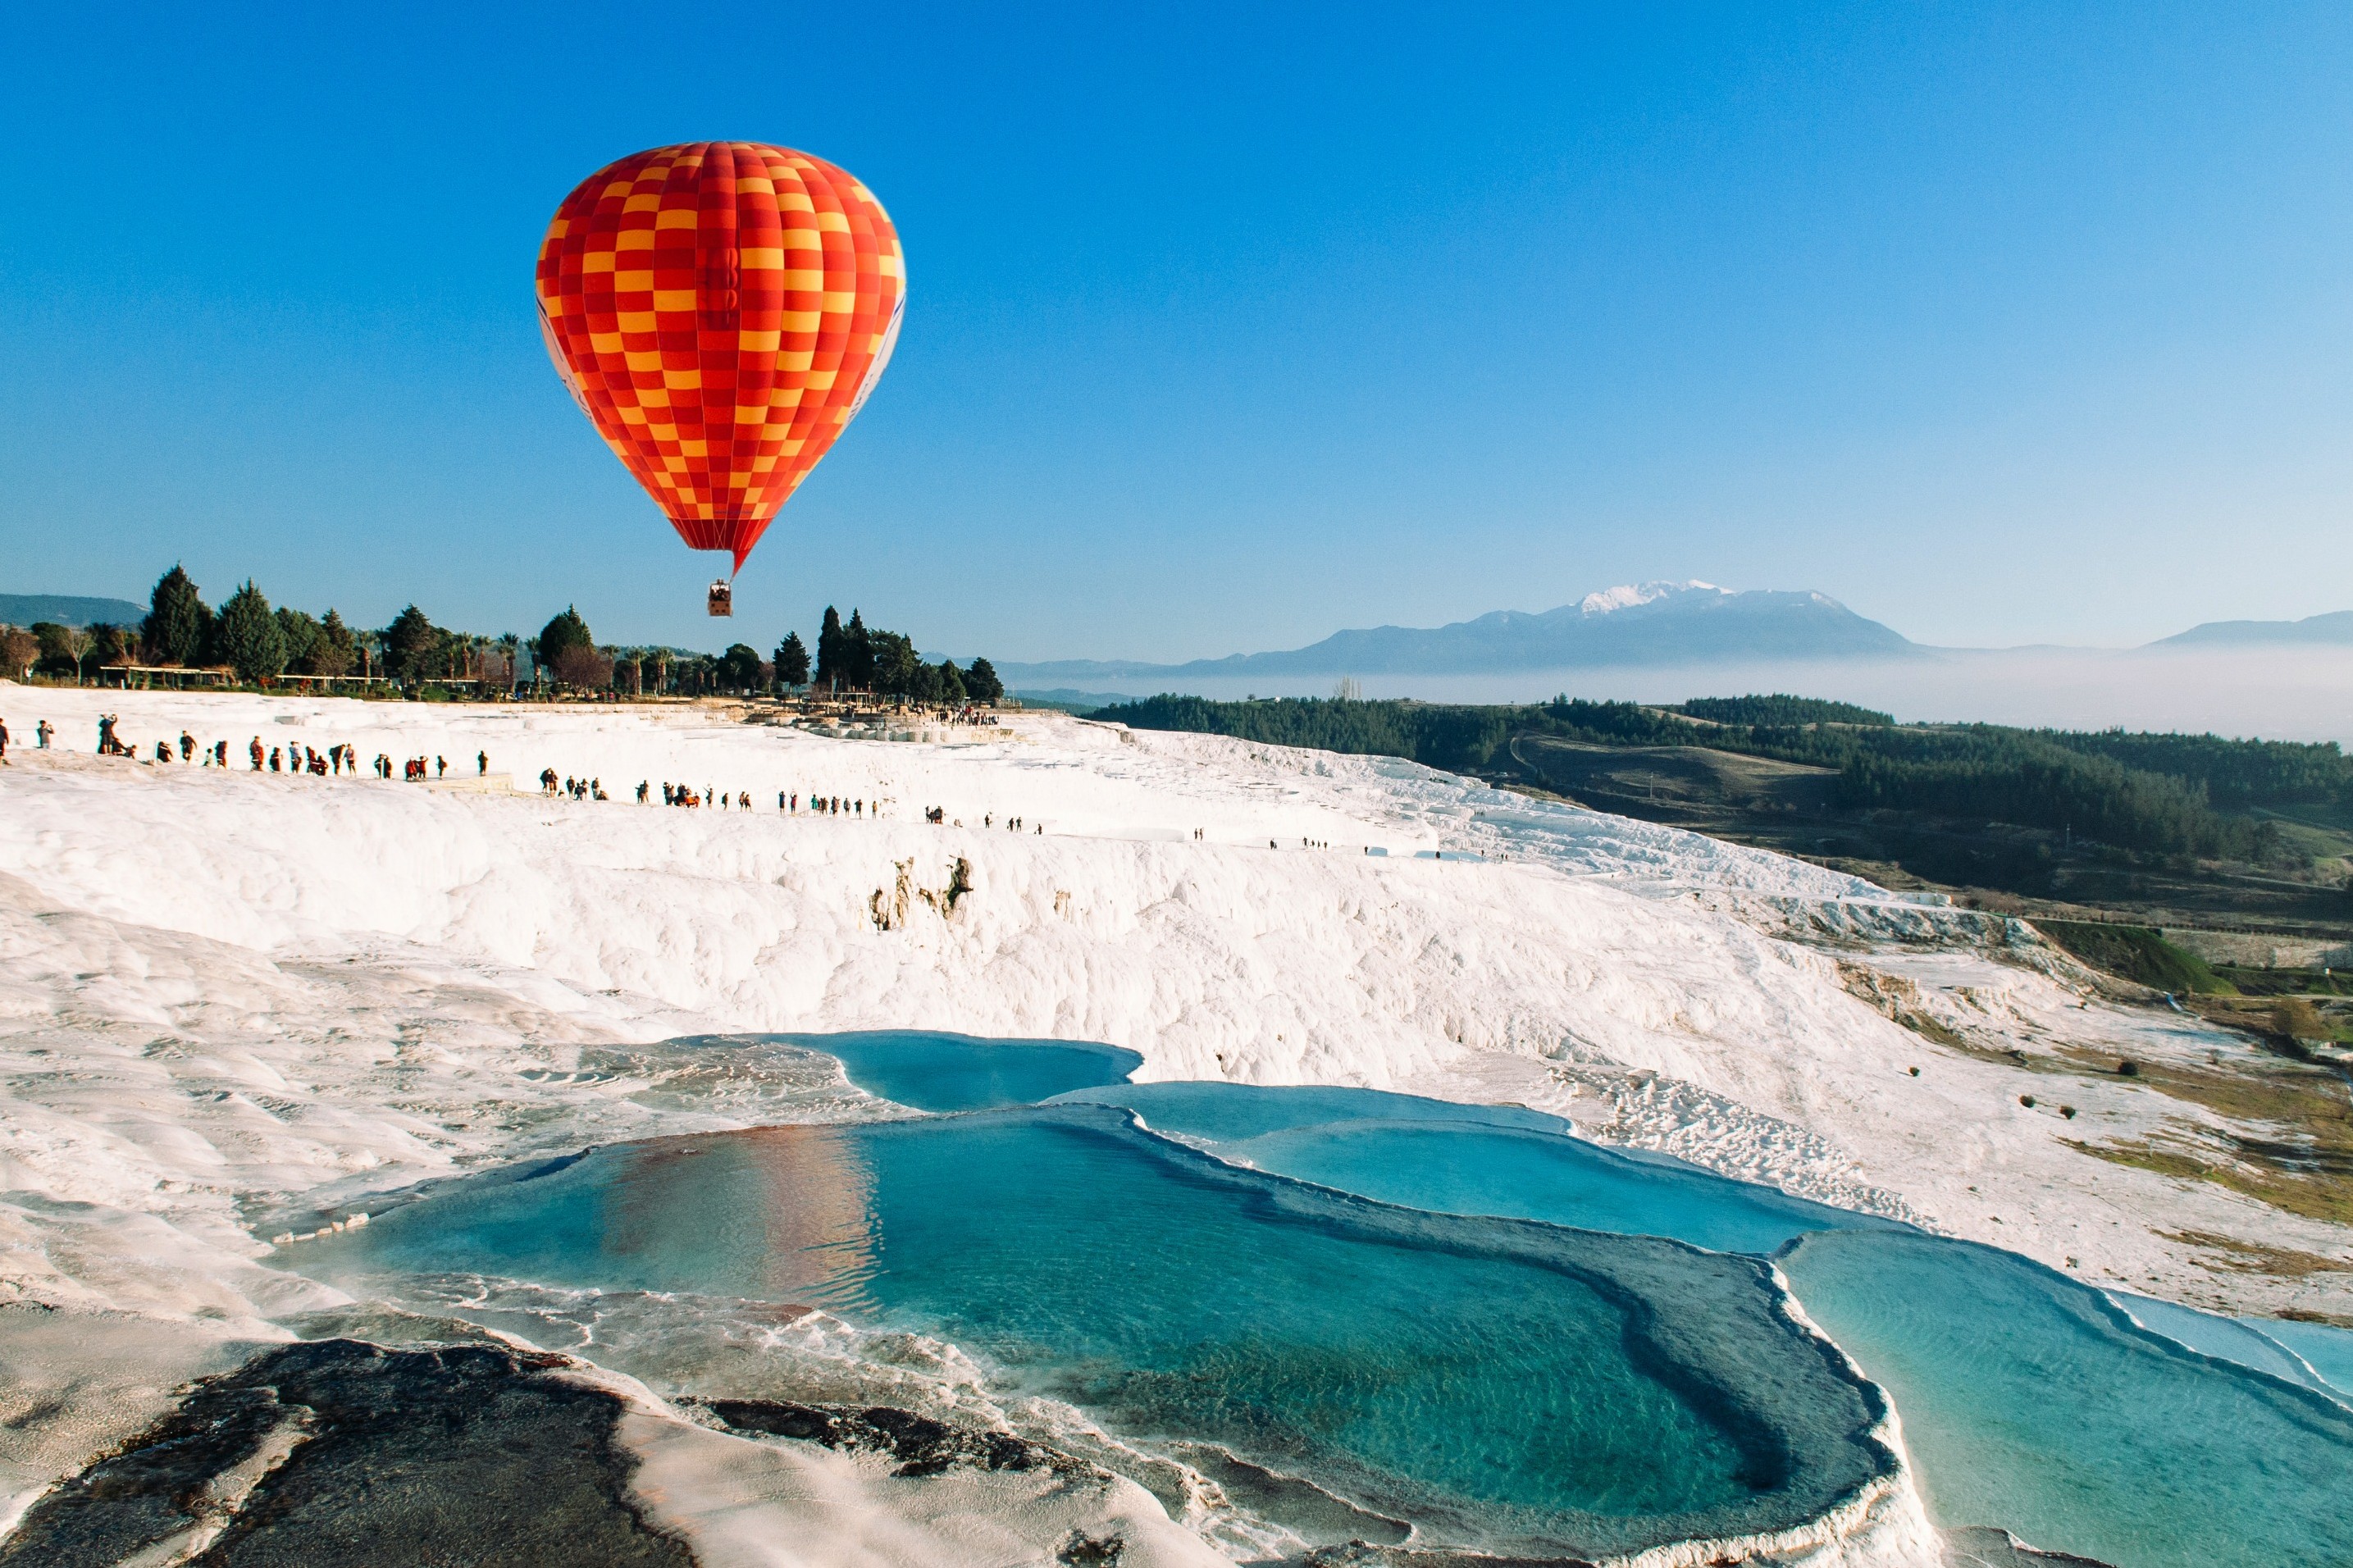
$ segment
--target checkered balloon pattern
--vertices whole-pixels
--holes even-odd
[[[537,290],[546,345],[558,372],[602,436],[693,549],[730,551],[738,569],[782,506],[856,414],[892,355],[905,298],[903,258],[893,226],[872,194],[842,169],[797,151],[758,143],[721,142],[667,146],[620,159],[580,184],[556,211],[538,257]]]

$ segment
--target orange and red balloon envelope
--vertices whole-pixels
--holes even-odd
[[[661,147],[616,161],[580,184],[558,208],[539,253],[537,289],[543,334],[555,368],[598,431],[691,548],[729,551],[738,569],[771,521],[862,405],[894,349],[905,301],[903,258],[893,226],[872,194],[842,169],[797,151],[758,143],[723,141]]]

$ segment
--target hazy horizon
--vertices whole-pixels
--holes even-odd
[[[2353,647],[2205,650],[1988,650],[1901,661],[1735,661],[1662,668],[1617,667],[1468,675],[1354,677],[1364,697],[1468,702],[1535,702],[1562,692],[1589,700],[1673,703],[1699,697],[1777,692],[1847,701],[1890,712],[1900,721],[1985,722],[2032,727],[2207,731],[2235,738],[2334,742],[2353,749]],[[1223,700],[1246,697],[1331,696],[1338,678],[1327,675],[1196,679],[1176,683],[1108,678],[1080,689],[1141,698],[1169,689]]]

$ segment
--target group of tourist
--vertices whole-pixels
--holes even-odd
[[[662,804],[667,806],[699,808],[708,804],[721,810],[736,809],[748,812],[753,806],[748,790],[732,795],[707,784],[701,793],[683,784],[673,784],[665,780],[660,785]],[[639,804],[649,804],[652,786],[650,781],[641,781],[637,789],[637,798]],[[786,796],[779,795],[780,808]]]
[[[266,760],[267,771],[321,776],[341,776],[347,769],[355,775],[358,768],[355,748],[341,742],[322,752],[305,744],[290,743],[283,747],[284,762],[281,767],[281,747],[269,747]],[[255,737],[248,747],[253,771],[263,771],[264,759],[259,737]],[[380,756],[378,769],[379,776],[387,776],[387,766]]]
[[[551,796],[562,795],[576,801],[606,801],[610,798],[602,787],[600,779],[566,776],[559,780],[553,768],[543,769],[539,777],[543,794]],[[641,784],[639,791],[639,800],[644,800],[644,787]]]
[[[417,781],[446,777],[448,770],[446,756],[435,755],[428,769],[426,758],[420,755],[407,760],[404,765],[404,780]],[[391,776],[390,758],[380,755],[376,762],[379,775],[387,779]],[[486,752],[478,751],[477,759],[478,777],[488,775],[488,759]]]

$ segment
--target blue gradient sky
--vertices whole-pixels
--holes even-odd
[[[143,595],[174,557],[216,598],[249,572],[272,596],[380,625],[410,598],[448,625],[529,631],[569,600],[607,640],[770,641],[832,600],[960,655],[1179,658],[1301,644],[1346,624],[1431,624],[1655,576],[1823,590],[1924,641],[2128,643],[2221,616],[2286,617],[2352,606],[2353,13],[2340,6],[1642,6],[846,8],[240,7],[237,20],[121,7],[16,12],[0,78],[9,161],[0,265],[0,590]],[[746,566],[732,629],[699,614],[713,558],[688,553],[586,426],[545,363],[532,313],[531,263],[549,212],[594,167],[641,146],[710,136],[787,142],[856,171],[893,211],[910,258],[910,314],[898,356],[871,404]]]

